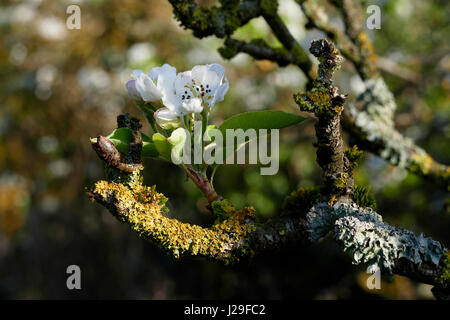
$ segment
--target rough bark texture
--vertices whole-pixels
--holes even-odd
[[[313,83],[313,87],[308,93],[295,95],[295,99],[302,111],[313,112],[318,119],[315,126],[317,141],[316,145],[317,149],[317,161],[323,171],[325,185],[329,194],[335,198],[351,195],[353,191],[353,183],[352,172],[346,169],[350,162],[344,153],[343,141],[340,131],[340,118],[346,100],[346,96],[338,93],[338,89],[332,85],[332,74],[338,68],[342,60],[333,44],[325,40],[317,40],[312,42],[310,50],[320,61],[318,72],[319,76]]]
[[[201,256],[228,264],[238,262],[288,245],[299,247],[318,241],[331,232],[339,245],[353,254],[354,264],[367,263],[372,269],[379,268],[391,274],[401,274],[416,280],[434,285],[433,292],[437,298],[448,298],[450,289],[450,262],[448,251],[441,243],[386,224],[378,213],[368,208],[358,206],[352,175],[353,166],[359,155],[358,149],[344,150],[340,127],[340,119],[346,99],[333,84],[331,77],[341,61],[337,49],[327,40],[313,41],[310,50],[319,60],[318,78],[314,74],[311,62],[277,14],[277,1],[263,0],[221,1],[221,5],[209,8],[198,5],[194,0],[168,0],[173,6],[175,15],[184,27],[193,30],[195,36],[200,38],[211,35],[227,39],[220,51],[223,56],[230,58],[239,52],[245,52],[258,59],[269,59],[281,65],[296,64],[313,83],[309,92],[296,95],[295,99],[302,110],[315,113],[316,118],[317,160],[324,172],[324,187],[318,191],[299,190],[286,198],[285,211],[279,218],[264,224],[258,223],[252,206],[237,211],[227,200],[212,201],[209,207],[218,220],[210,227],[201,227],[165,217],[167,199],[153,188],[142,185],[140,159],[136,157],[140,142],[138,128],[134,127],[135,145],[124,158],[104,139],[93,141],[93,148],[113,171],[105,181],[99,181],[89,193],[92,199],[105,206],[111,213],[145,238],[150,240],[174,256],[191,255]],[[358,146],[375,153],[394,164],[448,185],[450,173],[448,166],[438,164],[424,151],[405,138],[394,128],[393,117],[395,101],[375,67],[375,55],[367,35],[362,31],[361,12],[352,0],[332,1],[343,13],[346,28],[343,32],[330,26],[315,11],[318,7],[306,5],[311,1],[298,1],[309,20],[309,26],[323,30],[337,42],[337,46],[354,65],[366,84],[366,89],[354,104],[349,104],[344,128],[358,141]],[[246,42],[230,38],[234,31],[252,19],[262,15],[284,47],[275,49],[258,40]]]

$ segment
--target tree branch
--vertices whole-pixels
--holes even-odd
[[[175,16],[181,23],[184,27],[193,31],[195,37],[202,38],[207,36],[214,35],[219,38],[223,38],[232,34],[238,28],[244,25],[252,19],[261,15],[262,11],[259,0],[245,0],[239,1],[233,0],[229,1],[221,0],[221,6],[214,6],[210,8],[197,4],[194,0],[168,0],[172,5]]]
[[[358,50],[358,60],[352,61],[361,77],[364,79],[376,77],[379,77],[380,75],[376,66],[376,55],[372,44],[368,36],[363,27],[364,17],[361,6],[352,0],[332,0],[333,3],[339,8],[342,13],[345,26],[345,31],[348,36],[356,46]]]
[[[318,76],[309,92],[294,96],[302,111],[314,112],[318,120],[315,126],[317,138],[317,160],[324,173],[325,190],[313,199],[301,192],[290,198],[290,208],[294,208],[294,214],[285,215],[263,224],[257,221],[253,207],[237,210],[226,200],[212,202],[210,206],[217,219],[211,227],[204,227],[188,224],[165,216],[167,199],[153,188],[142,185],[141,167],[135,167],[137,159],[128,154],[126,159],[116,157],[118,152],[113,146],[95,148],[97,152],[112,153],[115,157],[100,156],[115,173],[109,175],[108,181],[99,181],[89,193],[90,197],[104,206],[121,221],[126,223],[141,236],[153,242],[175,257],[186,255],[201,256],[228,264],[237,262],[288,245],[299,247],[315,242],[332,232],[337,243],[353,254],[354,263],[367,263],[373,269],[378,267],[389,273],[398,273],[434,285],[434,292],[439,297],[449,297],[450,284],[448,251],[440,243],[429,238],[417,237],[410,231],[385,224],[379,214],[368,208],[362,208],[355,204],[352,171],[356,156],[354,151],[344,151],[340,128],[340,118],[347,97],[338,92],[331,79],[340,62],[339,54],[333,44],[325,40],[313,41],[310,51],[320,60]],[[390,160],[414,158],[418,150],[412,143],[408,145],[403,137],[393,128],[394,99],[372,65],[373,49],[363,34],[351,0],[335,1],[344,11],[347,35],[359,49],[362,64],[355,64],[367,87],[355,106],[350,106],[349,113],[353,118],[348,123],[362,141],[373,143],[381,141],[392,150],[402,149],[400,156],[392,157],[386,149],[378,150],[381,156]],[[197,5],[194,1],[169,0],[174,7],[175,14],[184,26],[193,30],[196,37],[202,37],[214,34],[221,38],[229,36],[238,28],[253,18],[262,15],[286,50],[302,62],[301,68],[312,80],[311,65],[307,55],[300,47],[276,13],[277,1],[221,1],[222,6],[209,8]],[[256,55],[257,48],[248,43],[231,42],[236,45]],[[435,175],[427,157],[427,165],[418,166],[418,171]],[[266,50],[263,56],[276,58],[273,48],[262,46]],[[378,119],[374,110],[375,104],[383,106],[385,112],[379,112]],[[391,140],[403,145],[399,147],[389,145]],[[448,168],[442,173],[448,180]],[[408,149],[416,152],[407,154]],[[136,139],[136,144],[143,143]],[[411,163],[408,168],[413,171]]]
[[[450,167],[437,162],[424,150],[415,144],[412,140],[405,137],[395,129],[394,114],[397,107],[394,97],[387,87],[377,69],[377,62],[373,47],[363,28],[363,18],[360,6],[356,4],[351,0],[333,0],[343,14],[344,21],[346,26],[346,35],[337,29],[329,25],[325,15],[320,12],[321,8],[314,2],[302,0],[296,0],[301,6],[311,25],[325,32],[329,36],[336,41],[344,56],[352,62],[365,84],[365,90],[360,95],[355,103],[350,103],[344,115],[344,129],[351,134],[358,146],[364,150],[369,151],[380,156],[391,164],[401,167],[446,187],[450,185]]]
[[[314,86],[309,92],[293,96],[302,111],[314,112],[318,120],[315,126],[317,140],[317,161],[323,170],[325,187],[330,198],[327,204],[319,203],[311,209],[307,216],[307,223],[310,241],[315,241],[324,236],[332,229],[336,241],[347,250],[351,251],[354,256],[354,263],[367,263],[371,271],[379,268],[392,274],[396,272],[403,274],[420,281],[437,285],[437,292],[443,292],[448,294],[448,264],[444,254],[447,250],[438,242],[429,238],[425,239],[421,234],[418,238],[410,231],[393,227],[384,223],[380,215],[368,208],[362,209],[353,203],[354,192],[352,175],[354,156],[354,150],[344,153],[342,140],[339,128],[340,124],[340,115],[343,110],[346,97],[338,93],[338,89],[332,85],[332,76],[334,71],[339,68],[341,58],[333,43],[324,39],[312,41],[310,52],[319,59],[319,77],[313,82]],[[333,207],[329,206],[337,199]]]
[[[396,103],[383,81],[376,67],[376,57],[371,43],[362,26],[362,9],[351,0],[335,0],[331,1],[342,11],[346,28],[344,33],[328,24],[323,14],[319,13],[320,7],[311,1],[297,0],[309,20],[309,24],[323,31],[336,42],[343,55],[351,61],[366,84],[366,90],[358,100],[364,99],[363,97],[372,96],[371,103],[362,103],[350,104],[348,110],[344,114],[344,129],[351,134],[360,148],[378,155],[394,165],[402,167],[410,171],[447,187],[450,183],[450,167],[436,161],[422,149],[396,130],[393,119]],[[286,50],[271,48],[262,40],[254,40],[249,43],[229,38],[225,42],[225,46],[219,50],[225,58],[231,58],[239,52],[244,52],[258,59],[268,59],[282,66],[289,64],[297,65],[311,81],[315,76],[311,62],[277,14],[277,1],[242,1],[238,4],[231,0],[221,7],[207,8],[200,6],[193,1],[169,0],[173,5],[175,14],[184,26],[194,31],[194,35],[199,38],[213,34],[220,38],[231,35],[239,27],[256,17],[263,16],[276,36],[283,45]],[[380,91],[373,90],[381,87]]]
[[[436,289],[442,296],[448,295],[450,286],[448,257],[444,254],[447,250],[438,242],[421,236],[417,237],[410,231],[390,226],[382,221],[381,216],[369,208],[364,209],[355,205],[340,202],[331,206],[324,202],[316,203],[307,213],[297,212],[296,214],[278,218],[264,224],[258,223],[253,208],[248,207],[238,211],[234,207],[218,202],[213,204],[227,212],[227,218],[218,221],[208,228],[189,224],[165,216],[167,199],[153,188],[142,185],[140,170],[136,170],[133,174],[123,175],[114,182],[99,181],[89,193],[91,198],[107,208],[117,219],[125,223],[143,238],[152,242],[174,257],[191,256],[198,256],[226,264],[233,264],[250,259],[257,255],[264,255],[287,246],[303,247],[320,240],[332,231],[338,244],[353,254],[353,264],[366,263],[373,267],[378,267],[387,272],[401,274],[416,280],[434,285]]]
[[[227,38],[224,43],[224,47],[218,49],[222,57],[227,59],[231,59],[240,52],[246,53],[248,54],[257,60],[266,59],[275,62],[280,66],[285,66],[291,64],[301,66],[302,62],[297,60],[297,57],[293,54],[287,51],[282,48],[273,48],[268,45],[263,39],[255,39],[249,42],[242,41],[230,38]]]
[[[319,59],[320,63],[318,72],[319,76],[313,83],[313,88],[307,93],[294,95],[294,99],[302,111],[313,112],[319,120],[315,123],[315,128],[317,139],[317,161],[324,173],[324,182],[329,194],[336,199],[353,194],[353,183],[351,162],[344,153],[342,137],[340,131],[340,117],[343,110],[346,99],[345,95],[339,94],[337,87],[333,86],[331,77],[334,71],[339,68],[342,60],[334,44],[324,39],[313,41],[310,48],[310,52]]]
[[[408,170],[441,185],[446,189],[450,184],[450,167],[439,163],[432,158],[427,152],[418,146],[410,139],[404,136],[395,128],[394,117],[394,113],[397,107],[394,98],[381,77],[370,79],[364,82],[366,90],[362,92],[354,103],[350,103],[347,110],[344,114],[344,128],[349,132],[356,143],[361,149],[369,151],[380,156],[387,161],[394,165]]]
[[[110,181],[103,180],[96,183],[94,188],[88,193],[92,200],[104,206],[119,220],[125,223],[142,237],[152,242],[177,259],[182,256],[199,256],[227,264],[233,264],[260,255],[269,253],[287,246],[304,247],[323,238],[331,231],[339,245],[353,254],[355,264],[366,263],[373,268],[378,267],[390,273],[402,274],[416,280],[434,285],[436,294],[442,297],[448,296],[450,287],[449,274],[450,259],[445,255],[446,249],[438,242],[421,236],[417,237],[410,231],[390,226],[383,222],[381,216],[369,208],[362,208],[353,203],[344,203],[340,200],[333,205],[318,201],[317,193],[304,190],[290,196],[284,206],[286,214],[264,224],[258,223],[253,207],[247,207],[242,210],[237,210],[226,200],[213,202],[210,206],[218,218],[214,224],[207,228],[182,222],[165,216],[168,210],[165,206],[167,198],[152,187],[144,186],[140,168],[131,172],[123,171],[110,175]]]
[[[256,254],[266,253],[287,245],[303,246],[309,243],[306,236],[304,222],[290,217],[281,218],[269,224],[261,224],[257,222],[254,209],[250,206],[238,211],[226,201],[217,201],[212,204],[213,210],[217,213],[222,210],[226,218],[218,221],[208,228],[181,222],[176,219],[169,219],[163,214],[169,210],[164,206],[167,200],[162,194],[156,192],[154,187],[143,186],[140,170],[136,170],[132,175],[123,175],[113,181],[99,181],[89,193],[90,197],[107,208],[116,218],[125,223],[142,237],[154,243],[176,258],[187,255],[199,256],[229,264],[253,257]]]
[[[324,32],[336,45],[344,57],[354,63],[359,63],[359,54],[358,49],[355,44],[351,41],[341,29],[335,27],[328,23],[328,16],[325,11],[323,7],[319,5],[318,1],[302,0],[295,0],[300,6],[308,21],[306,26],[309,28],[315,28],[319,30]]]

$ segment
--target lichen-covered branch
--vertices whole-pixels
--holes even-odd
[[[302,62],[297,60],[297,56],[289,52],[283,48],[273,48],[268,45],[263,39],[255,39],[249,42],[242,41],[231,38],[227,38],[224,43],[223,47],[219,49],[220,54],[227,59],[231,59],[236,55],[241,52],[248,54],[257,60],[266,59],[275,62],[280,66],[286,66],[292,64],[296,65],[301,66]]]
[[[216,194],[214,190],[206,186],[210,183],[193,170],[185,169],[187,173],[209,201],[209,207],[216,220],[214,224],[207,228],[182,222],[176,219],[171,219],[165,216],[168,210],[165,205],[167,198],[156,191],[154,187],[144,186],[141,174],[143,168],[140,157],[142,145],[142,139],[139,131],[140,125],[135,118],[130,118],[127,114],[118,116],[118,126],[130,128],[134,133],[126,156],[121,154],[107,138],[100,136],[91,142],[93,148],[101,159],[107,164],[108,179],[96,182],[95,187],[88,192],[91,199],[105,206],[115,217],[129,225],[133,230],[146,239],[151,241],[176,258],[185,255],[200,256],[219,261],[226,264],[235,263],[258,254],[266,253],[287,245],[303,246],[309,244],[304,220],[300,220],[292,217],[284,217],[265,224],[257,223],[255,211],[251,206],[238,211],[226,200]]]
[[[315,125],[317,140],[317,161],[324,173],[324,189],[327,195],[328,203],[322,202],[317,203],[307,214],[307,230],[310,242],[315,242],[332,230],[336,241],[346,250],[352,251],[354,258],[354,264],[367,263],[371,272],[379,268],[391,274],[396,273],[403,274],[420,281],[436,285],[438,292],[446,292],[448,285],[448,279],[443,286],[439,281],[446,277],[448,267],[444,262],[446,249],[439,243],[429,238],[424,239],[422,235],[417,238],[411,231],[393,227],[383,222],[381,216],[369,208],[360,208],[354,202],[354,188],[352,176],[353,164],[358,158],[358,150],[351,149],[344,152],[343,143],[340,132],[340,115],[343,110],[346,97],[338,93],[338,89],[333,85],[332,78],[333,73],[339,66],[341,59],[338,52],[333,43],[324,39],[313,41],[310,48],[310,52],[319,59],[319,76],[313,83],[313,88],[306,93],[294,96],[301,110],[313,112],[318,119]],[[389,114],[384,115],[390,120]]]
[[[404,136],[396,130],[394,120],[394,113],[396,109],[396,104],[394,98],[381,77],[365,80],[365,91],[362,92],[354,103],[349,103],[348,108],[344,115],[343,126],[355,140],[357,145],[362,149],[375,153],[392,164],[410,171],[426,178],[434,181],[446,187],[450,186],[450,167],[439,163],[432,158],[427,152],[418,146],[410,139]]]
[[[200,38],[211,35],[226,39],[221,54],[229,57],[243,51],[258,59],[269,59],[281,65],[297,64],[314,83],[308,92],[295,95],[295,99],[301,110],[314,113],[317,118],[315,126],[317,141],[317,161],[323,170],[324,186],[317,192],[295,192],[286,199],[284,215],[265,223],[259,222],[252,206],[237,210],[232,204],[213,193],[205,192],[208,181],[188,170],[185,171],[209,200],[209,209],[217,219],[211,226],[203,227],[167,217],[166,198],[152,187],[144,186],[141,174],[143,167],[140,160],[142,141],[137,124],[127,117],[118,122],[134,131],[128,154],[120,154],[111,142],[100,136],[91,142],[95,150],[109,170],[107,179],[97,182],[89,192],[91,199],[103,205],[116,217],[144,238],[151,241],[176,258],[187,255],[203,257],[228,264],[234,263],[287,246],[303,247],[317,241],[332,232],[337,243],[352,254],[354,263],[367,263],[372,271],[377,267],[391,274],[401,274],[433,285],[436,297],[444,298],[449,296],[450,284],[448,252],[442,244],[429,238],[417,237],[410,231],[388,225],[375,211],[366,207],[359,201],[352,175],[353,167],[360,154],[356,147],[345,151],[340,129],[340,121],[347,98],[333,85],[332,76],[341,63],[341,58],[333,43],[326,40],[313,41],[310,51],[320,62],[316,79],[309,58],[286,27],[277,13],[277,1],[265,0],[220,1],[220,6],[207,7],[199,5],[193,0],[170,0],[177,18],[185,27],[193,30],[195,36]],[[345,126],[358,140],[358,145],[376,153],[393,163],[426,176],[438,177],[448,184],[449,168],[435,162],[423,151],[395,130],[393,120],[396,102],[375,68],[373,49],[362,27],[361,12],[351,0],[335,0],[335,4],[342,10],[346,24],[346,34],[328,28],[310,12],[306,15],[318,28],[322,28],[338,42],[345,38],[349,46],[343,46],[345,53],[355,65],[367,87],[354,104],[350,104],[347,109]],[[280,49],[271,48],[262,39],[246,42],[230,38],[236,29],[258,16],[263,16],[284,48]]]
[[[131,174],[117,176],[113,181],[99,181],[89,193],[90,197],[107,208],[116,218],[125,223],[142,237],[154,243],[176,258],[187,255],[204,257],[227,264],[235,263],[241,260],[250,258],[257,254],[264,254],[288,245],[299,247],[309,244],[306,234],[304,221],[289,217],[281,218],[266,224],[261,224],[257,222],[254,209],[248,206],[242,210],[237,210],[225,200],[212,203],[213,212],[219,217],[211,227],[203,227],[186,223],[166,217],[165,213],[169,210],[164,206],[168,198],[157,192],[154,187],[143,186],[139,169]]]
[[[346,96],[339,93],[337,87],[333,86],[331,77],[334,71],[339,68],[342,59],[339,54],[333,43],[325,39],[312,41],[310,52],[320,60],[318,72],[319,76],[313,83],[313,88],[305,94],[296,94],[294,97],[296,102],[302,111],[313,112],[318,119],[315,125],[315,129],[317,138],[317,161],[323,170],[324,178],[324,182],[329,194],[335,198],[350,195],[353,193],[352,163],[344,153],[343,142],[340,130],[340,118],[346,100]]]
[[[219,218],[211,227],[203,227],[182,222],[165,216],[167,198],[151,187],[143,185],[139,169],[131,174],[122,174],[115,177],[114,181],[99,181],[89,193],[91,199],[105,206],[116,218],[125,223],[143,238],[157,245],[169,254],[176,258],[189,255],[203,257],[226,264],[234,264],[261,254],[266,254],[287,246],[299,248],[320,240],[332,231],[336,240],[344,249],[352,253],[354,264],[364,263],[391,273],[401,274],[416,280],[434,285],[442,298],[449,294],[450,283],[448,255],[441,244],[428,238],[417,237],[410,231],[390,226],[382,221],[381,216],[369,208],[361,208],[354,204],[337,203],[332,206],[321,201],[305,212],[301,211],[262,224],[257,222],[254,209],[250,207],[238,211],[226,201],[211,204]]]
[[[314,242],[325,236],[328,232],[332,231],[336,242],[353,255],[353,264],[363,263],[367,265],[370,272],[380,269],[390,274],[400,274],[415,280],[436,286],[436,291],[449,294],[450,285],[448,256],[448,252],[442,244],[430,238],[424,238],[423,235],[416,236],[409,230],[393,227],[383,221],[381,216],[370,208],[361,208],[355,204],[337,203],[331,207],[325,203],[318,203],[310,210],[307,216],[307,221],[309,240]]]
[[[220,0],[221,6],[214,6],[210,8],[197,4],[195,0],[168,0],[172,5],[175,16],[185,28],[191,29],[196,37],[201,38],[212,35],[214,35],[219,38],[223,38],[230,35],[238,28],[244,25],[253,18],[261,16],[263,11],[261,3],[265,1],[253,0],[246,0],[240,1],[234,0],[228,1]]]
[[[437,162],[424,150],[418,146],[410,139],[401,134],[395,127],[394,118],[396,103],[394,98],[377,69],[376,58],[373,47],[369,40],[368,35],[364,32],[362,11],[359,5],[351,0],[336,0],[332,1],[342,12],[346,28],[344,33],[329,24],[322,8],[314,1],[297,0],[309,21],[310,25],[323,31],[336,42],[343,55],[352,62],[365,84],[365,89],[360,95],[355,103],[349,103],[347,109],[344,113],[344,128],[352,137],[360,148],[378,155],[390,163],[403,168],[447,187],[450,185],[450,167]]]
[[[378,72],[375,52],[367,34],[363,28],[363,17],[361,7],[352,0],[336,0],[330,1],[342,11],[345,27],[344,31],[329,25],[322,8],[315,1],[297,0],[309,21],[307,25],[323,31],[334,40],[344,56],[351,61],[366,85],[366,93],[371,92],[378,97],[370,107],[357,108],[351,103],[344,115],[344,129],[348,131],[362,149],[377,154],[392,164],[403,168],[439,183],[447,187],[450,183],[450,169],[448,165],[438,163],[426,152],[396,130],[393,124],[393,113],[396,107],[395,102]],[[169,0],[173,6],[175,15],[184,27],[191,29],[196,37],[214,35],[220,38],[228,37],[220,51],[225,58],[231,58],[239,52],[244,52],[258,59],[267,59],[275,62],[282,66],[289,64],[297,65],[311,81],[315,78],[314,70],[308,57],[277,14],[277,1],[268,0],[264,1],[251,0],[243,1],[222,1],[220,7],[205,8],[189,0]],[[284,48],[269,48],[262,39],[246,42],[229,38],[236,29],[258,16],[263,16]],[[373,87],[384,87],[380,92],[373,92]],[[385,110],[390,116],[390,120],[384,116]],[[380,84],[374,86],[375,81]]]
[[[166,197],[156,191],[154,187],[144,186],[140,168],[122,170],[114,162],[111,167],[108,158],[102,157],[111,171],[108,180],[98,181],[88,193],[92,199],[106,207],[116,218],[125,223],[142,237],[152,242],[176,258],[188,255],[202,257],[228,264],[232,264],[288,246],[299,248],[320,240],[330,232],[334,233],[336,241],[346,250],[351,251],[354,257],[354,263],[368,263],[372,268],[378,267],[390,273],[398,273],[423,282],[433,284],[435,296],[442,298],[448,297],[450,285],[449,269],[450,263],[446,251],[441,244],[428,238],[416,237],[412,232],[390,226],[383,222],[382,217],[369,208],[362,208],[351,202],[345,203],[341,199],[333,205],[320,201],[321,190],[312,191],[300,190],[290,195],[284,205],[284,215],[265,223],[258,223],[253,207],[247,207],[239,211],[226,200],[214,201],[210,204],[210,209],[216,217],[215,223],[209,227],[203,227],[186,223],[167,217]],[[127,165],[134,166],[132,160]],[[134,151],[140,148],[129,148]],[[130,159],[137,157],[130,155]]]

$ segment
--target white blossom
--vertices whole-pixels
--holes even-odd
[[[128,81],[126,85],[129,96],[135,100],[142,100],[146,102],[152,102],[161,100],[165,108],[159,109],[154,113],[154,117],[158,125],[163,128],[173,128],[179,126],[181,122],[179,118],[185,115],[195,113],[201,113],[206,108],[212,108],[216,102],[222,102],[229,86],[228,81],[224,76],[225,70],[220,64],[199,65],[188,71],[177,73],[175,68],[167,64],[160,67],[156,67],[151,69],[148,75],[140,70],[133,71],[133,80]]]
[[[224,68],[218,64],[205,65],[195,66],[192,70],[178,73],[174,82],[171,86],[169,83],[163,89],[163,94],[162,101],[165,106],[174,113],[180,116],[191,113],[202,113],[204,106],[212,108],[215,103],[223,100],[224,96],[228,89],[228,81],[224,76]]]
[[[166,64],[161,67],[156,67],[151,69],[148,75],[141,70],[134,70],[132,74],[134,79],[127,82],[126,86],[130,97],[135,100],[142,100],[146,102],[155,102],[161,100],[162,96],[162,90],[164,86],[168,83],[173,82],[176,76],[176,69],[168,64]]]

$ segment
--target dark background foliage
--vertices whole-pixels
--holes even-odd
[[[280,68],[267,61],[254,61],[242,53],[230,61],[224,61],[216,51],[222,42],[214,38],[196,39],[173,19],[169,2],[161,0],[79,1],[82,17],[82,30],[68,30],[65,25],[67,1],[22,1],[2,1],[0,5],[0,298],[43,299],[102,298],[153,299],[204,298],[321,298],[325,299],[378,298],[412,299],[431,298],[430,287],[399,276],[383,280],[382,290],[368,291],[365,286],[367,275],[364,268],[352,265],[350,257],[328,239],[307,249],[290,249],[257,259],[250,264],[228,267],[193,258],[172,259],[151,244],[143,241],[100,206],[89,202],[85,189],[104,176],[103,166],[89,146],[89,137],[110,133],[116,127],[115,116],[125,111],[144,119],[127,95],[124,85],[134,68],[147,69],[168,62],[183,71],[197,64],[218,62],[225,66],[231,86],[225,101],[217,105],[212,116],[214,122],[219,123],[231,115],[248,110],[273,109],[298,112],[291,94],[303,89],[306,79],[296,67]],[[442,163],[450,164],[449,123],[450,55],[448,38],[450,7],[447,1],[396,0],[367,2],[380,5],[382,10],[382,29],[370,32],[377,54],[415,73],[415,81],[402,79],[389,73],[383,73],[400,106],[396,116],[397,127]],[[261,176],[256,166],[227,166],[219,169],[215,179],[217,191],[240,207],[251,203],[263,218],[276,215],[285,196],[295,188],[319,185],[321,173],[315,159],[313,121],[309,121],[281,132],[280,171],[276,176]],[[448,193],[423,179],[386,163],[376,156],[366,154],[356,173],[356,183],[370,187],[385,220],[450,245],[449,228]],[[154,160],[146,160],[146,180],[169,198],[170,215],[191,223],[206,224],[211,222],[201,195],[177,167]],[[306,50],[312,39],[322,36],[319,32],[307,32],[304,27],[305,20],[298,6],[292,0],[281,0],[280,12],[295,36]],[[361,81],[349,64],[345,64],[336,81],[343,91],[353,95]],[[256,19],[236,33],[239,38],[248,39],[258,36],[274,40],[262,19]],[[66,287],[66,267],[72,264],[80,265],[82,272],[82,291],[69,291]],[[341,21],[336,17],[332,22],[340,25]]]

